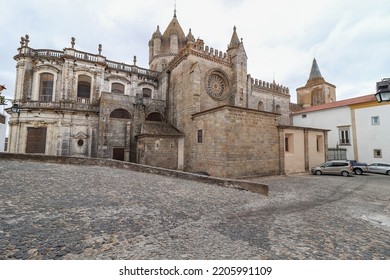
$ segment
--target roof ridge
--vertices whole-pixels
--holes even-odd
[[[299,114],[308,112],[317,111],[334,108],[340,107],[347,106],[360,103],[371,102],[376,100],[374,94],[368,94],[370,95],[366,95],[354,97],[342,100],[332,102],[318,105],[309,107],[299,111],[295,112],[292,113],[294,114]]]

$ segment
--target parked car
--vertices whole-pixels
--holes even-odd
[[[390,175],[390,164],[388,163],[381,163],[377,162],[379,163],[374,163],[368,164],[368,171],[374,173],[378,173]]]
[[[353,171],[352,166],[350,162],[346,160],[337,160],[333,161],[329,161],[322,164],[316,167],[311,168],[311,173],[316,175],[329,174],[338,175],[349,176]]]
[[[355,160],[350,160],[349,162],[351,163],[353,171],[356,175],[361,175],[365,172],[368,172],[368,167],[367,163],[364,163],[358,162]]]

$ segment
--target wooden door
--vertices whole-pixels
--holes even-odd
[[[47,128],[45,127],[38,128],[28,127],[27,130],[27,138],[26,149],[26,153],[38,153],[45,154]]]
[[[113,148],[113,159],[124,161],[124,148]]]

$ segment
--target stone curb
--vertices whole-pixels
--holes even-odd
[[[28,154],[0,153],[0,160],[14,160],[33,161],[54,163],[63,164],[86,165],[92,165],[128,169],[133,171],[166,176],[201,182],[203,183],[216,184],[220,186],[244,190],[268,196],[268,185],[242,180],[229,179],[207,176],[191,173],[175,170],[173,170],[156,167],[127,162],[110,159],[94,158],[66,157],[68,156],[54,156],[46,155]]]

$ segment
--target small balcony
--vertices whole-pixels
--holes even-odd
[[[81,98],[76,101],[62,100],[58,102],[38,101],[20,101],[18,105],[21,110],[26,109],[37,109],[60,110],[78,111],[93,112],[99,112],[99,108],[98,104],[91,104],[90,99]]]
[[[52,95],[41,95],[39,99],[41,102],[52,102]]]

